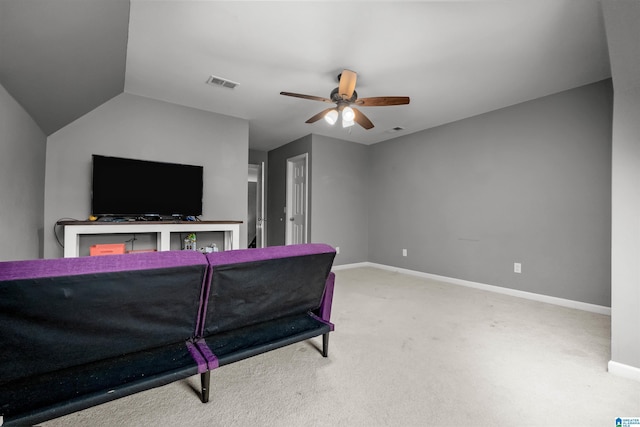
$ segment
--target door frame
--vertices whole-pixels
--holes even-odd
[[[293,178],[292,173],[293,165],[301,160],[304,160],[304,176],[305,180],[304,203],[304,222],[303,243],[307,243],[308,241],[309,214],[308,209],[309,203],[309,176],[308,153],[305,153],[286,159],[286,207],[285,244],[288,245],[292,244],[292,219]]]
[[[266,205],[265,194],[265,162],[261,162],[257,164],[249,164],[249,171],[254,170],[256,177],[255,182],[251,178],[251,171],[249,181],[257,183],[256,206],[256,247],[261,248],[266,247],[266,214],[265,209]]]

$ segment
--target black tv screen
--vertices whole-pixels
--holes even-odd
[[[199,166],[93,155],[92,188],[92,214],[98,216],[197,216],[202,214],[203,184],[203,167]]]

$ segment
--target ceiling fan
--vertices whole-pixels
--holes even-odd
[[[289,96],[329,103],[336,103],[335,107],[328,108],[308,119],[305,123],[313,123],[323,118],[333,126],[341,115],[343,127],[348,127],[357,123],[365,129],[370,129],[374,127],[373,122],[361,112],[353,106],[366,107],[383,106],[404,105],[410,103],[410,97],[394,96],[375,97],[365,98],[359,98],[355,89],[357,77],[357,73],[346,69],[338,76],[339,86],[332,91],[329,98],[301,94],[288,92],[280,92],[281,95]]]

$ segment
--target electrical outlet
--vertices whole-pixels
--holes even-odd
[[[514,272],[516,273],[520,273],[522,272],[521,263],[514,263]]]
[[[403,257],[407,257],[407,249],[402,249],[402,255]]]
[[[338,246],[335,247],[336,253],[336,254],[340,254],[340,247]]]

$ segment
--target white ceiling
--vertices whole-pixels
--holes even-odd
[[[249,120],[250,148],[268,150],[312,133],[368,144],[374,143],[597,81],[610,77],[608,54],[600,5],[597,0],[475,1],[410,2],[400,1],[237,1],[131,0],[124,91]],[[385,96],[410,96],[411,104],[403,106],[361,108],[376,126],[372,129],[331,127],[323,121],[305,125],[304,121],[328,106],[324,103],[282,96],[280,90],[326,97],[337,84],[337,76],[345,67],[359,73],[356,89],[360,97]],[[205,83],[211,74],[241,83],[234,90],[212,86]],[[395,133],[388,131],[395,126],[404,127],[404,131]]]
[[[0,84],[19,102],[48,136],[123,91],[245,119],[249,122],[249,148],[268,150],[313,133],[369,144],[605,79],[611,76],[601,8],[598,0],[344,1],[79,0],[0,0]],[[410,96],[410,105],[361,108],[376,126],[372,129],[331,127],[322,120],[308,125],[304,121],[329,106],[325,103],[278,95],[282,90],[325,97],[338,85],[337,76],[345,67],[358,73],[357,91],[360,97]],[[235,90],[213,87],[205,83],[211,74],[241,83]],[[397,133],[388,131],[397,125],[405,129]]]

